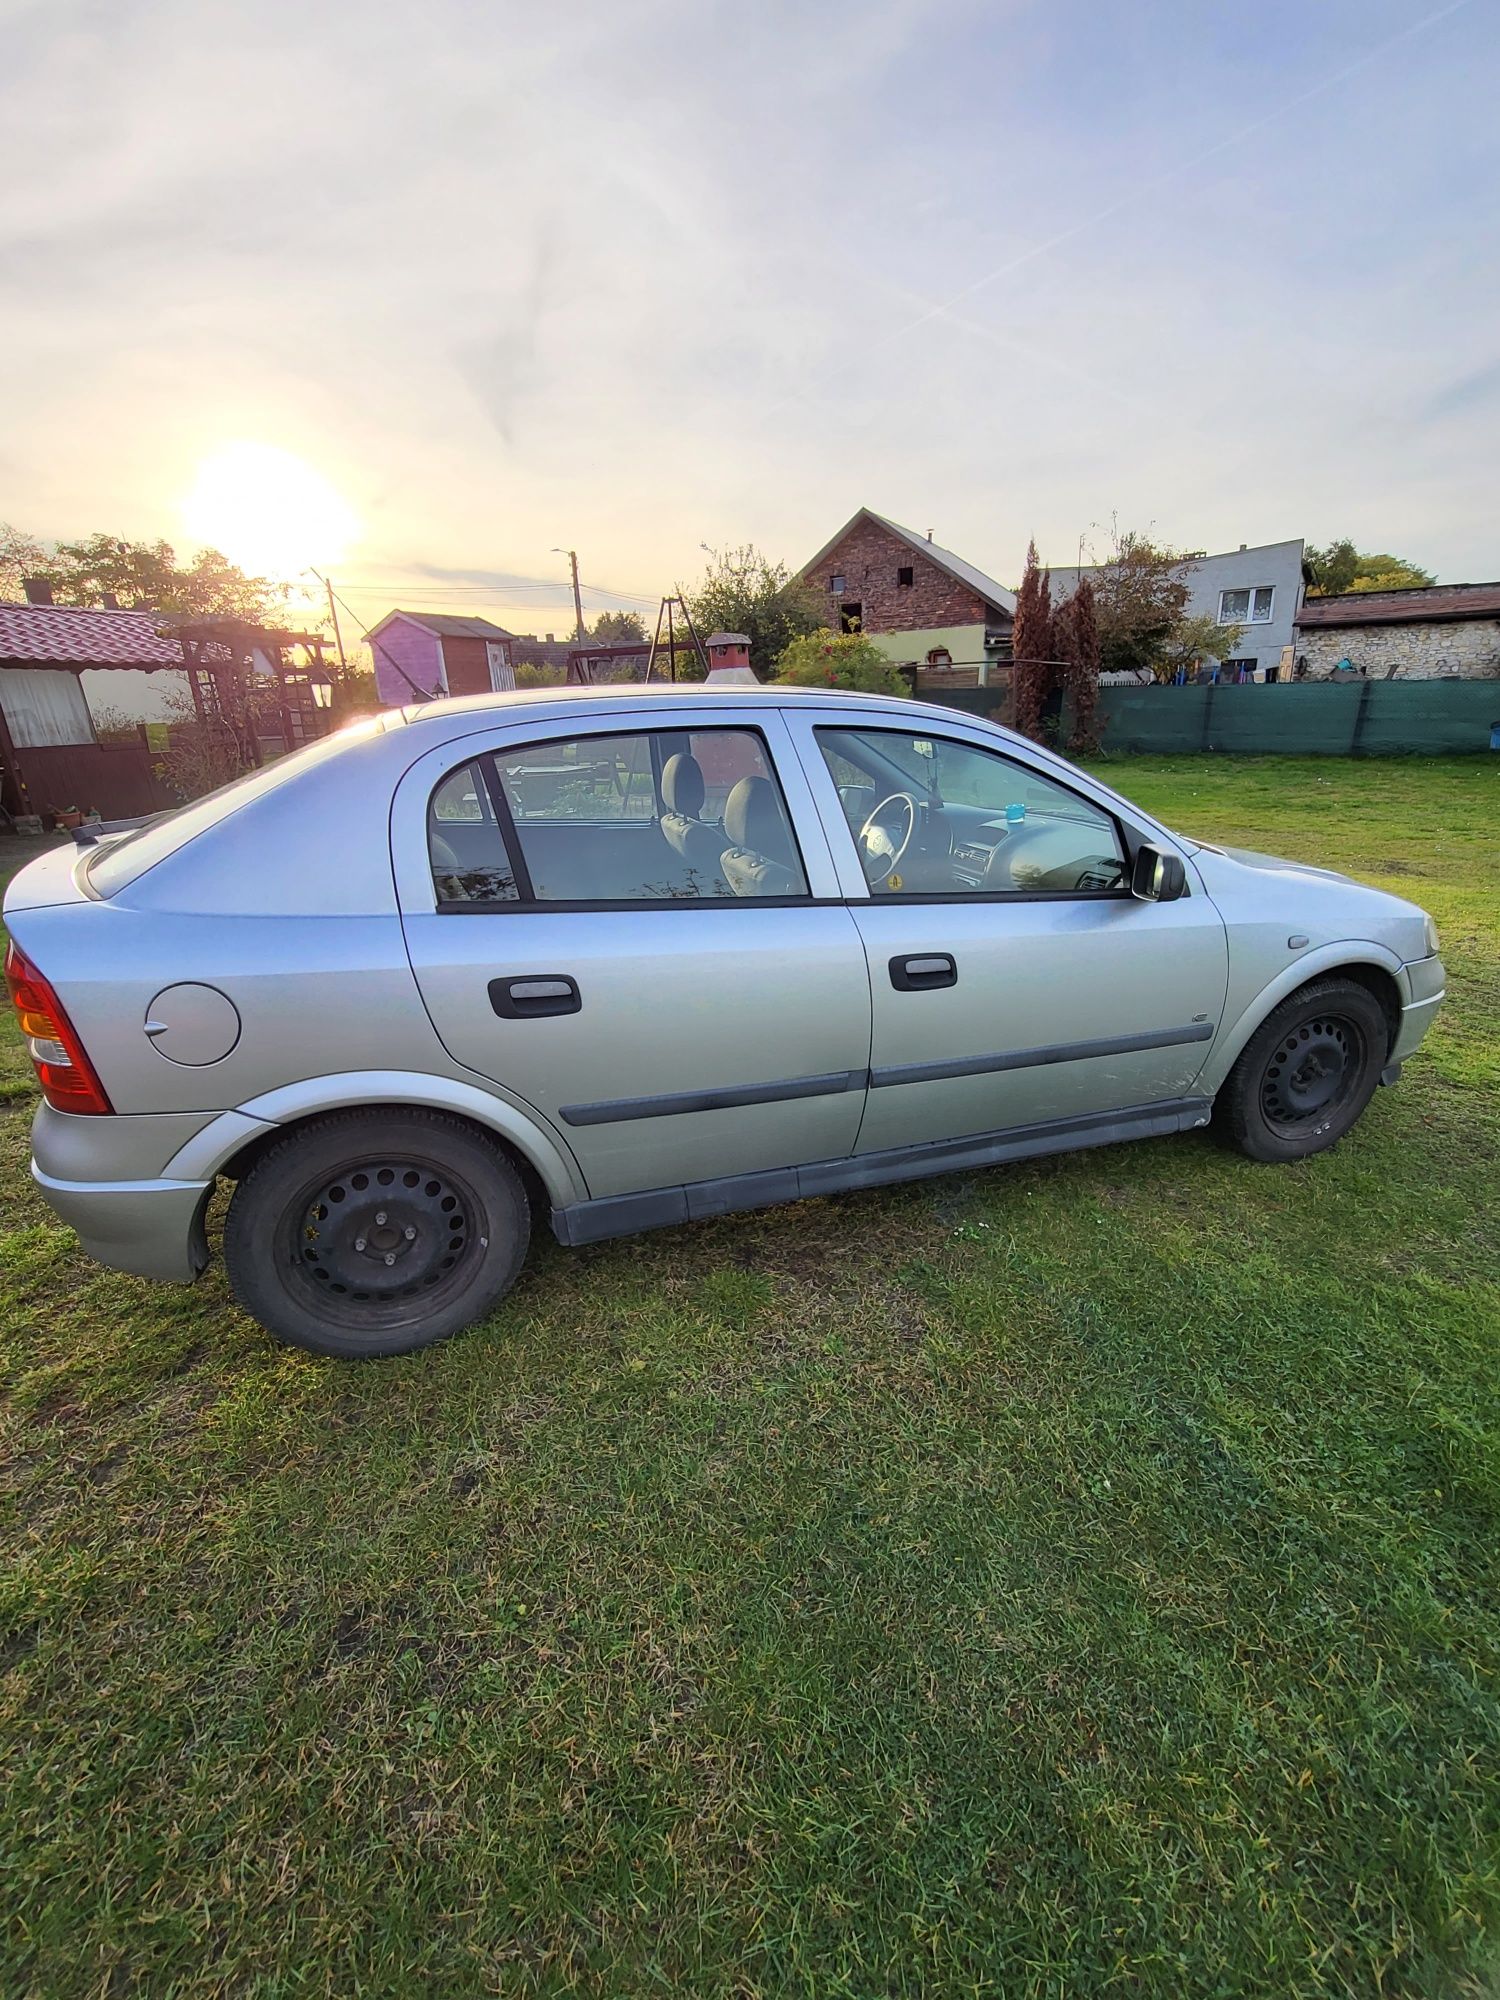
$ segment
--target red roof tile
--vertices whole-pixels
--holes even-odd
[[[183,666],[183,649],[176,639],[159,635],[157,613],[34,605],[0,604],[0,662],[130,667]]]
[[[1402,590],[1356,592],[1305,600],[1296,620],[1301,629],[1327,628],[1500,617],[1500,582],[1473,584],[1440,585]]]

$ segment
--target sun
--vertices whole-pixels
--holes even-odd
[[[291,579],[310,566],[323,567],[340,561],[358,537],[359,521],[335,488],[304,459],[275,446],[242,440],[225,446],[203,462],[184,504],[184,519],[190,534],[201,543],[213,546],[248,573]]]

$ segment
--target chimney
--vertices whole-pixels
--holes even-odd
[[[929,544],[931,544],[933,540],[933,532],[930,527],[926,532],[926,539]]]
[[[706,685],[759,685],[758,679],[749,661],[749,638],[745,634],[720,631],[709,635],[705,643],[709,665]]]
[[[53,604],[53,589],[51,583],[38,578],[24,578],[23,585],[26,602],[31,605],[48,606]]]
[[[1247,548],[1247,544],[1242,542],[1239,546],[1241,552],[1245,552]]]
[[[111,591],[107,591],[102,594],[102,608],[111,611],[116,611],[120,609],[117,594]]]

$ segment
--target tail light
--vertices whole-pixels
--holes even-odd
[[[7,986],[46,1101],[57,1111],[79,1114],[111,1114],[113,1109],[97,1075],[62,1006],[48,982],[12,941],[6,953],[4,969]]]

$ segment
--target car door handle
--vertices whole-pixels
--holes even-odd
[[[527,1019],[575,1013],[581,1010],[581,998],[577,983],[571,976],[559,974],[505,977],[491,980],[488,986],[489,999],[495,1014],[505,1019]]]
[[[931,990],[955,985],[957,980],[956,961],[950,953],[930,953],[893,957],[889,962],[889,975],[894,989],[904,992]]]

